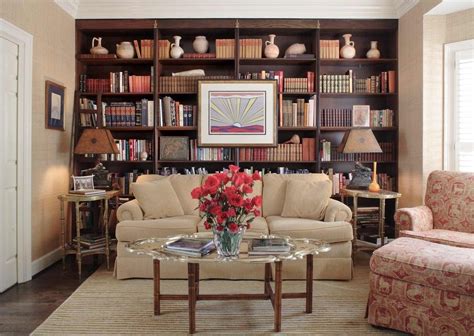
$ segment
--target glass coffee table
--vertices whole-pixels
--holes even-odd
[[[313,279],[313,255],[329,251],[331,246],[327,243],[319,240],[271,236],[273,235],[246,235],[243,240],[243,244],[254,238],[284,238],[290,246],[290,252],[276,255],[250,256],[245,252],[241,252],[238,258],[225,258],[218,256],[215,251],[208,255],[201,257],[192,257],[178,254],[175,252],[171,253],[164,249],[166,245],[182,237],[191,238],[213,238],[210,233],[198,233],[191,235],[183,235],[167,238],[154,238],[138,240],[127,245],[127,249],[131,252],[152,257],[154,261],[154,315],[160,315],[160,300],[187,300],[189,304],[189,333],[194,333],[196,329],[195,324],[196,302],[202,300],[270,300],[274,309],[274,326],[275,332],[281,332],[281,311],[282,299],[304,298],[306,302],[305,313],[312,313]],[[258,294],[199,294],[199,267],[201,263],[236,263],[265,264],[264,285],[264,293]],[[188,263],[188,295],[180,295],[160,294],[160,263],[163,260]],[[297,293],[282,293],[282,272],[283,262],[306,259],[306,291]],[[270,284],[272,277],[271,264],[275,264],[275,289],[273,290]]]

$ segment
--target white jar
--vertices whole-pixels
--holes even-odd
[[[196,36],[194,41],[193,42],[193,48],[196,53],[198,53],[203,54],[207,52],[209,47],[209,43],[206,38],[205,36]]]

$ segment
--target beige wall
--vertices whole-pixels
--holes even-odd
[[[446,15],[446,34],[445,43],[455,42],[474,38],[474,9],[471,9],[463,11]]]
[[[59,235],[60,231],[58,195],[68,190],[68,168],[71,122],[73,101],[75,64],[74,60],[75,38],[75,26],[74,19],[66,13],[51,0],[2,0],[2,18],[33,35],[33,69],[32,140],[32,260],[37,259],[59,247]],[[66,132],[45,129],[45,80],[51,80],[61,84],[66,87],[65,111]]]

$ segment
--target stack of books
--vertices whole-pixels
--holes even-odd
[[[290,250],[290,246],[286,240],[282,238],[264,238],[260,239],[252,239],[249,244],[248,251],[249,256],[256,255],[271,255],[288,253]]]
[[[212,240],[208,239],[188,238],[181,238],[166,245],[164,248],[165,251],[182,255],[196,257],[201,257],[208,254],[214,250],[215,246]]]
[[[91,234],[84,234],[80,236],[80,243],[81,247],[87,249],[91,250],[93,249],[104,248],[106,244],[106,237],[103,235],[95,234],[89,233]],[[73,243],[76,245],[78,241],[77,237],[73,238]]]
[[[70,190],[69,193],[72,194],[82,195],[86,196],[95,195],[104,195],[106,194],[106,190],[100,189],[80,189],[78,190]]]

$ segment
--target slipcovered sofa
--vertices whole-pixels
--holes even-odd
[[[303,199],[300,193],[287,194],[288,185],[293,186],[297,183],[289,181],[300,181],[304,184],[331,183],[325,174],[297,174],[291,175],[267,174],[254,184],[252,195],[262,195],[262,215],[253,221],[248,233],[284,235],[293,237],[323,239],[331,244],[331,251],[315,256],[314,279],[351,279],[352,273],[351,242],[353,238],[353,231],[350,222],[352,215],[350,208],[338,201],[327,198],[322,211],[320,220],[300,218],[297,212],[295,217],[283,217],[281,212],[293,213],[292,209],[284,209],[285,203],[290,198],[291,203],[311,204],[312,198]],[[136,183],[159,183],[164,179],[168,179],[182,207],[182,215],[156,219],[146,219],[141,205],[137,199],[128,202],[120,206],[117,212],[118,224],[116,230],[116,236],[118,241],[115,274],[118,279],[135,278],[153,278],[152,261],[150,257],[137,255],[126,250],[126,244],[140,238],[162,237],[206,231],[199,213],[198,200],[191,198],[191,191],[204,183],[206,176],[196,175],[172,175],[167,177],[158,175],[143,175],[138,178]],[[261,279],[263,275],[263,265],[250,265],[241,263],[223,264],[207,264],[201,265],[201,278]],[[161,269],[162,278],[187,278],[187,269],[185,263],[163,261]],[[284,262],[283,277],[299,279],[305,277],[305,261],[300,261]]]

